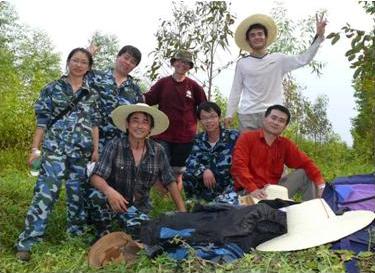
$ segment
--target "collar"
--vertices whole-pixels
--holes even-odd
[[[263,129],[259,129],[258,134],[259,138],[265,142],[263,143],[267,143],[265,139],[264,132],[264,130]],[[280,141],[280,136],[277,136],[273,143],[270,145],[274,145],[273,144]]]
[[[257,56],[253,55],[250,53],[249,57],[255,58],[258,59],[262,59],[268,55],[269,53],[268,52],[266,53],[262,56]]]
[[[77,91],[77,95],[81,90],[85,90],[89,92],[90,93],[92,93],[92,89],[89,86],[87,76],[87,72],[86,74],[83,78],[82,86],[80,88],[78,93]],[[68,76],[66,75],[62,75],[64,76],[61,76],[60,80],[64,82],[65,84],[69,84],[68,80]]]
[[[151,145],[153,144],[150,142],[154,141],[149,139],[150,138],[146,138],[145,140],[145,144],[147,149],[146,155],[148,153],[153,156],[156,154],[155,147],[155,145]],[[130,151],[130,143],[128,139],[128,135],[126,134],[124,134],[123,137],[123,144],[125,149],[129,149]]]
[[[219,138],[217,142],[217,143],[221,141],[220,140],[224,138],[225,134],[225,128],[223,128],[220,124],[220,131]],[[204,131],[202,137],[203,141],[209,142],[208,141],[208,135],[206,131]]]
[[[184,79],[181,81],[177,81],[173,76],[173,74],[170,76],[175,83],[184,83],[186,81],[187,77],[187,75],[185,75]]]

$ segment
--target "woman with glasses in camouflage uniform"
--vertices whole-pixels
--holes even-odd
[[[92,66],[93,62],[91,53],[83,48],[76,48],[71,51],[67,59],[67,74],[43,88],[38,99],[35,104],[35,109],[37,125],[32,144],[32,151],[29,158],[29,165],[35,158],[35,151],[42,147],[41,168],[35,187],[32,201],[26,217],[24,230],[20,235],[16,244],[17,258],[24,261],[29,261],[31,247],[43,237],[49,217],[54,204],[57,200],[63,181],[65,180],[68,212],[67,227],[67,232],[72,235],[81,235],[86,221],[86,214],[84,208],[84,192],[83,187],[87,180],[85,168],[88,161],[98,161],[98,125],[100,121],[100,115],[97,108],[98,94],[87,85],[85,76]]]

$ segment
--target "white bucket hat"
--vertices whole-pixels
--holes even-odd
[[[321,245],[338,240],[355,232],[369,225],[375,218],[375,213],[370,211],[364,211],[360,210],[354,211],[349,211],[340,216],[336,216],[324,199],[315,199],[286,207],[287,219],[287,226],[288,232],[285,234],[265,242],[255,248],[260,251],[292,251],[305,249]]]
[[[271,185],[266,186],[264,190],[267,196],[266,200],[282,199],[283,200],[294,201],[289,199],[288,194],[288,190],[286,187],[279,185],[275,185],[271,184]],[[240,205],[250,205],[257,204],[260,200],[251,196],[249,193],[248,195],[242,196],[239,197],[239,201]]]
[[[266,46],[269,46],[276,39],[277,33],[277,27],[273,19],[269,16],[262,14],[256,14],[251,16],[250,16],[243,20],[238,26],[235,32],[235,41],[238,47],[242,49],[250,52],[252,50],[248,43],[246,39],[246,33],[250,26],[256,24],[260,24],[264,26],[267,30],[267,37]]]
[[[124,105],[119,106],[111,112],[112,119],[115,126],[122,131],[127,132],[127,123],[126,119],[131,113],[138,112],[144,112],[152,116],[154,122],[154,126],[151,130],[150,136],[159,134],[165,131],[169,126],[169,120],[167,116],[161,111],[156,108],[143,103],[136,103],[138,104]]]

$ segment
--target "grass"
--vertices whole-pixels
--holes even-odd
[[[63,189],[60,194],[60,199],[57,203],[51,216],[44,241],[35,245],[32,251],[32,260],[28,263],[23,263],[16,260],[15,255],[14,244],[23,227],[26,213],[32,197],[34,184],[36,179],[27,175],[24,170],[5,170],[0,176],[0,273],[27,272],[158,272],[162,273],[171,272],[296,272],[344,272],[343,262],[354,257],[352,253],[345,251],[331,251],[328,245],[317,247],[302,251],[274,253],[251,252],[241,259],[229,264],[219,265],[214,265],[209,262],[193,257],[183,262],[179,263],[163,255],[151,260],[144,254],[140,255],[136,264],[130,268],[123,264],[117,265],[109,265],[102,269],[95,269],[88,267],[87,261],[88,243],[92,238],[92,234],[86,234],[82,237],[72,238],[65,233],[66,220],[65,201],[65,194]],[[361,272],[375,272],[375,254],[368,252],[364,252],[356,257],[361,262]],[[151,215],[155,216],[163,211],[175,209],[173,205],[168,199],[157,196],[154,192],[155,209]]]

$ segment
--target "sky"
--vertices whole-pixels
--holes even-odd
[[[38,29],[47,33],[61,58],[65,60],[70,50],[76,47],[87,47],[89,39],[95,31],[116,35],[119,40],[121,46],[128,44],[138,47],[143,54],[142,63],[136,68],[140,74],[145,70],[146,65],[150,65],[152,61],[148,55],[153,49],[156,44],[155,33],[161,21],[171,17],[172,0],[160,0],[156,1],[144,0],[131,1],[127,0],[90,0],[10,0],[18,15],[21,22],[34,29]],[[328,39],[321,46],[315,58],[318,61],[323,62],[325,66],[322,71],[323,75],[319,77],[312,73],[310,68],[306,67],[295,70],[292,74],[300,85],[304,86],[303,95],[314,101],[317,96],[322,95],[328,96],[329,102],[327,115],[333,126],[333,130],[350,146],[352,142],[352,137],[350,133],[351,119],[356,116],[355,103],[353,95],[352,80],[353,71],[344,55],[350,47],[349,41],[343,38],[333,47]],[[288,11],[288,16],[294,20],[301,20],[315,14],[317,10],[327,9],[328,24],[326,28],[326,34],[339,31],[347,22],[354,28],[370,31],[373,25],[372,19],[355,0],[321,0],[307,1],[285,0],[280,2]],[[237,18],[232,30],[246,17],[255,13],[269,14],[276,2],[268,0],[232,0],[230,10]],[[234,66],[231,66],[217,77],[214,82],[224,96],[228,97],[234,74]],[[239,52],[232,39],[230,49],[233,59]]]

